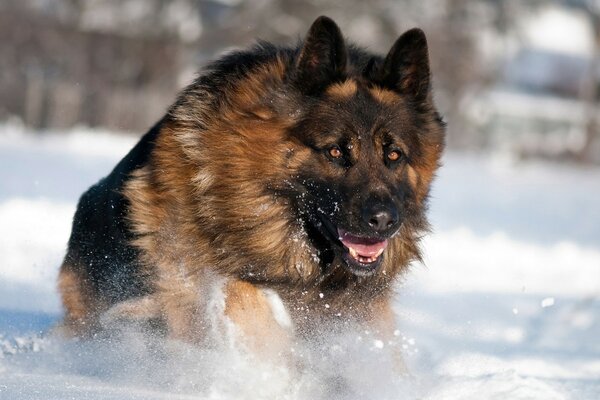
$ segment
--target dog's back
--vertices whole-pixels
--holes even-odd
[[[131,243],[133,235],[128,225],[127,212],[128,207],[126,199],[122,192],[125,183],[131,172],[146,165],[156,138],[160,131],[161,121],[155,125],[119,163],[110,174],[88,189],[80,198],[73,221],[72,230],[68,245],[68,250],[61,268],[59,278],[59,286],[66,311],[66,323],[77,330],[82,329],[86,330],[91,329],[95,316],[115,303],[147,294],[150,290],[150,285],[143,277],[139,260],[139,252]]]

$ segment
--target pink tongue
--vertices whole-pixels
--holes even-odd
[[[372,257],[376,256],[379,252],[387,246],[387,240],[382,241],[378,241],[374,239],[364,238],[354,236],[350,234],[339,229],[338,232],[340,241],[347,247],[355,250],[360,256],[367,257]]]

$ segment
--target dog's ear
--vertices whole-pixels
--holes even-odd
[[[303,92],[307,94],[313,94],[323,89],[329,83],[342,77],[346,69],[347,57],[347,51],[342,34],[339,28],[333,20],[325,16],[318,17],[310,28],[304,41],[296,63],[296,71],[295,82],[298,88]]]
[[[418,28],[413,28],[400,36],[394,44],[374,77],[375,82],[400,93],[408,96],[419,102],[426,100],[430,92],[430,72],[427,41],[424,32]]]

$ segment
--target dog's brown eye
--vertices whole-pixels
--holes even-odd
[[[342,151],[336,146],[334,146],[329,149],[329,155],[333,158],[340,158],[342,155]]]
[[[401,158],[401,154],[400,151],[396,150],[394,150],[389,152],[388,152],[387,156],[388,160],[392,161],[396,161],[400,159]]]

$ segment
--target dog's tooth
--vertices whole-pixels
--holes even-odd
[[[360,262],[364,264],[368,264],[376,262],[378,257],[383,253],[384,249],[380,249],[374,256],[364,256],[360,254],[359,254],[357,250],[351,247],[348,247],[349,254],[355,259]]]
[[[359,261],[364,264],[368,264],[373,262],[374,260],[373,258],[369,257],[359,256]]]
[[[350,253],[353,258],[357,259],[359,256],[357,251],[351,247],[348,248]]]

